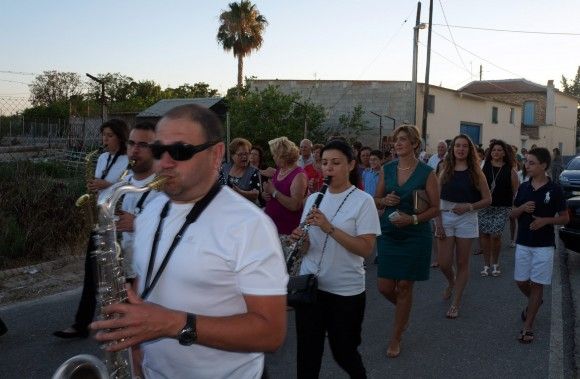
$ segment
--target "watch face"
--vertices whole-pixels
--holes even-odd
[[[196,338],[196,332],[190,327],[183,329],[178,338],[180,344],[183,345],[187,346],[191,345],[195,342]]]

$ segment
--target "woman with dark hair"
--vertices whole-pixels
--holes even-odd
[[[518,337],[519,342],[526,344],[534,341],[533,324],[536,316],[543,302],[543,286],[551,284],[555,243],[554,225],[562,225],[570,222],[566,207],[562,188],[545,174],[550,167],[551,160],[549,151],[544,148],[533,148],[527,153],[525,166],[531,180],[522,183],[519,187],[513,205],[512,216],[518,219],[518,231],[516,243],[514,278],[519,289],[527,299],[527,304],[521,314],[521,318],[524,323]]]
[[[250,150],[252,145],[249,141],[243,138],[234,138],[229,145],[229,151],[233,161],[223,164],[221,167],[218,180],[220,184],[228,186],[247,199],[253,202],[257,201],[261,185],[258,170],[250,164],[249,160]]]
[[[88,191],[98,193],[98,201],[104,200],[108,194],[107,188],[119,181],[128,168],[127,144],[128,138],[128,127],[124,121],[117,119],[111,119],[101,125],[102,144],[105,151],[98,158],[95,170],[95,177],[87,182]],[[96,249],[91,232],[85,258],[85,272],[83,289],[73,325],[63,330],[55,331],[53,335],[60,338],[86,338],[89,334],[88,325],[92,322],[96,307],[96,293],[95,270],[90,253]]]
[[[102,124],[100,128],[102,139],[102,145],[105,151],[98,158],[95,170],[95,177],[86,184],[89,191],[99,193],[99,200],[103,199],[105,192],[103,190],[117,182],[128,167],[128,158],[126,154],[127,149],[126,145],[128,138],[128,127],[124,121],[117,119],[111,119]]]
[[[496,277],[501,274],[499,263],[499,255],[501,248],[501,238],[513,204],[513,199],[519,185],[516,171],[514,167],[515,161],[512,148],[503,141],[496,139],[491,144],[482,169],[490,189],[492,200],[491,206],[482,209],[478,212],[480,241],[484,259],[484,266],[480,276],[490,276],[490,267],[492,276]]]
[[[485,176],[480,167],[475,147],[468,135],[460,134],[454,138],[450,145],[451,151],[447,154],[439,179],[441,201],[440,202],[441,213],[436,219],[436,229],[435,234],[438,239],[438,259],[441,270],[448,282],[443,296],[445,300],[452,299],[451,305],[446,314],[446,318],[453,319],[458,318],[461,299],[469,277],[469,262],[472,240],[478,237],[478,223],[477,210],[491,205],[491,196]],[[453,266],[454,256],[457,269],[455,274]]]
[[[266,168],[266,166],[264,162],[264,154],[263,150],[260,146],[256,145],[252,145],[250,152],[249,161],[250,165],[254,167],[259,170],[262,170]]]
[[[346,371],[351,378],[366,378],[366,372],[358,348],[361,342],[361,331],[366,299],[364,259],[371,255],[376,237],[380,232],[379,219],[371,196],[356,187],[352,179],[351,172],[357,172],[355,158],[349,145],[339,140],[332,140],[322,150],[322,168],[324,176],[331,178],[328,189],[318,207],[312,207],[319,193],[312,194],[307,200],[301,219],[310,225],[303,248],[305,254],[300,267],[300,274],[315,274],[318,278],[317,303],[296,307],[297,357],[297,378],[318,378],[320,370],[326,334],[335,360],[342,369]],[[297,240],[305,233],[298,227],[292,234],[292,239]]]
[[[401,340],[409,319],[412,303],[413,288],[415,281],[428,281],[433,236],[431,230],[430,220],[439,213],[439,191],[437,179],[431,167],[417,158],[421,143],[420,135],[416,127],[409,125],[404,125],[397,128],[393,134],[395,150],[399,159],[384,166],[380,172],[375,197],[376,206],[385,210],[381,217],[381,226],[382,234],[377,238],[378,254],[378,288],[382,295],[395,306],[395,316],[393,330],[386,354],[390,359],[399,356]],[[421,211],[414,212],[414,191],[425,191],[430,205]]]

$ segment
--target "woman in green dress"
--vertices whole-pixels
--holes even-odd
[[[385,298],[395,305],[395,317],[393,331],[386,355],[393,358],[400,354],[400,343],[409,318],[412,302],[412,294],[414,282],[427,280],[429,276],[432,239],[430,220],[439,213],[439,191],[437,179],[432,168],[416,158],[421,146],[420,136],[415,126],[403,125],[396,129],[393,135],[395,142],[394,147],[399,159],[389,163],[383,167],[375,195],[375,201],[379,209],[386,209],[381,217],[382,235],[377,238],[378,252],[378,289]],[[418,215],[413,212],[413,194],[415,190],[425,190],[429,203],[428,208]]]

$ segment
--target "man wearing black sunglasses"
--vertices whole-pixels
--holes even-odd
[[[150,145],[153,156],[157,159],[161,175],[167,177],[163,190],[170,200],[158,196],[135,221],[134,266],[138,276],[133,289],[128,292],[129,304],[119,304],[106,307],[104,312],[120,314],[118,319],[94,322],[90,328],[102,330],[96,337],[99,341],[117,341],[106,349],[118,350],[133,346],[137,348],[135,356],[143,356],[142,367],[138,359],[136,366],[141,367],[146,377],[199,378],[258,378],[264,375],[264,351],[275,351],[284,340],[286,328],[286,291],[287,275],[275,226],[259,209],[227,187],[217,187],[218,172],[224,152],[223,133],[220,121],[214,113],[195,104],[173,108],[157,123],[156,142]]]

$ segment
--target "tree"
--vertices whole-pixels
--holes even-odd
[[[580,66],[579,66],[574,80],[569,83],[565,76],[563,74],[562,76],[561,85],[562,83],[564,93],[578,97],[580,97]],[[577,114],[577,128],[580,128],[580,108]]]
[[[321,134],[321,125],[325,118],[324,108],[300,97],[298,94],[284,94],[276,86],[269,86],[262,91],[252,90],[245,86],[244,97],[238,96],[239,91],[230,91],[230,96],[226,98],[230,114],[231,138],[242,137],[247,139],[254,144],[258,145],[268,151],[268,141],[277,137],[285,136],[297,143],[303,138],[304,118],[308,119],[309,136],[315,141],[323,141]],[[295,103],[300,102],[303,106],[299,106]]]
[[[71,72],[59,72],[54,70],[52,71],[45,71],[41,74],[36,76],[34,80],[29,86],[31,94],[30,100],[33,106],[43,106],[47,107],[56,102],[68,102],[71,96],[82,95],[81,82],[79,74]]]
[[[219,17],[220,24],[217,35],[217,39],[225,51],[233,50],[233,54],[238,60],[238,70],[237,83],[238,87],[242,87],[243,71],[243,59],[250,54],[252,50],[256,50],[260,48],[263,42],[262,35],[268,22],[265,17],[261,15],[255,5],[248,0],[242,0],[239,2],[233,2],[229,4],[229,10],[221,13]]]
[[[339,122],[340,128],[339,133],[346,138],[349,143],[354,143],[352,142],[357,141],[362,134],[367,131],[370,130],[367,125],[369,121],[362,119],[365,112],[362,105],[358,103],[358,105],[354,107],[353,111],[346,114],[342,114],[339,118]]]
[[[104,74],[99,74],[95,76],[105,82],[105,97],[108,102],[113,103],[125,101],[129,100],[132,95],[132,84],[135,80],[128,76],[117,73],[108,73]],[[100,101],[101,95],[101,85],[95,81],[92,80],[88,82],[89,88],[89,96],[96,101]]]
[[[210,88],[209,84],[203,82],[199,82],[192,85],[186,83],[176,88],[168,88],[163,91],[163,97],[168,99],[173,98],[196,98],[213,97],[218,95],[218,90]]]

